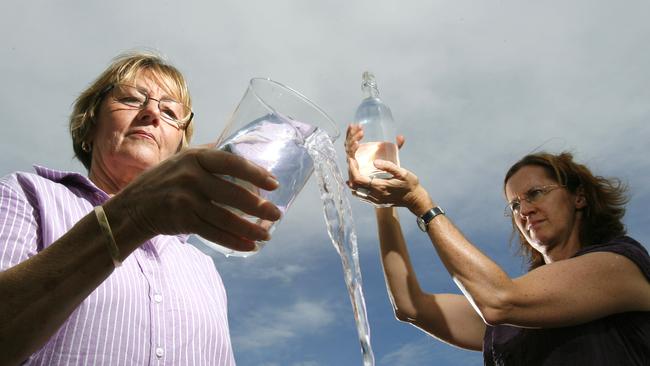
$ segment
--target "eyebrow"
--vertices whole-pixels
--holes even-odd
[[[173,96],[170,96],[169,92],[164,89],[167,89],[160,86],[157,87],[163,92],[160,98],[158,99],[165,100],[170,100],[183,104],[180,100],[182,98],[177,98]],[[131,86],[135,87],[137,90],[145,92],[150,98],[151,96],[151,91],[147,88],[140,85],[135,84],[131,84]]]
[[[523,193],[525,195],[526,195],[532,190],[536,189],[540,189],[545,186],[551,185],[553,184],[544,184],[540,185],[536,185],[532,186]],[[511,200],[506,201],[509,203],[515,202],[515,200],[520,200],[519,196],[515,195],[517,196]]]

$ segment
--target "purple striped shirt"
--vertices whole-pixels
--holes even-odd
[[[226,293],[221,279],[211,259],[187,242],[187,236],[158,236],[146,242],[129,256],[99,287],[88,296],[44,346],[25,361],[26,365],[235,365],[228,327]],[[0,178],[0,270],[7,269],[37,254],[60,237],[96,206],[107,200],[108,196],[84,176],[77,173],[62,172],[36,166],[36,174],[19,172]]]

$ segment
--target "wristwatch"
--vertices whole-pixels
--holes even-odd
[[[427,232],[427,227],[430,221],[431,221],[437,216],[441,214],[445,214],[444,210],[440,207],[436,206],[417,218],[417,224],[420,229],[424,232]]]

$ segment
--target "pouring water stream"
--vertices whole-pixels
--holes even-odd
[[[374,366],[374,356],[371,348],[369,327],[362,285],[362,279],[359,263],[356,231],[349,199],[349,194],[336,161],[336,153],[328,135],[317,129],[306,141],[305,145],[314,163],[314,171],[321,194],[325,219],[329,236],[342,261],[344,278],[351,301],[360,342],[364,366]]]

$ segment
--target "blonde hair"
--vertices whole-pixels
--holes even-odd
[[[84,151],[81,144],[86,141],[96,121],[101,103],[108,89],[114,84],[126,82],[134,82],[137,76],[146,71],[152,75],[165,91],[184,104],[191,108],[191,99],[185,79],[179,70],[164,60],[162,56],[151,52],[136,51],[122,54],[116,57],[104,72],[87,88],[81,93],[74,103],[69,126],[75,155],[86,168],[90,170],[91,160],[91,152]],[[193,124],[189,123],[184,132],[182,143],[181,147],[186,147],[190,142],[193,131]]]

